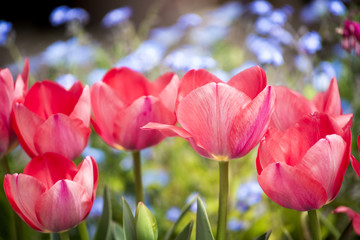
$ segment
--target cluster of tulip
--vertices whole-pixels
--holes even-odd
[[[178,136],[187,140],[199,155],[219,162],[220,183],[217,239],[226,239],[229,160],[244,156],[260,142],[256,163],[259,183],[266,195],[281,206],[301,211],[309,211],[310,221],[316,222],[316,210],[333,200],[339,192],[351,155],[351,136],[352,114],[342,114],[337,81],[333,78],[327,92],[319,93],[311,102],[295,91],[279,86],[268,86],[264,70],[257,66],[242,71],[225,83],[206,70],[190,70],[180,80],[175,73],[165,73],[152,83],[141,74],[125,67],[110,69],[102,80],[89,87],[76,82],[69,90],[50,80],[36,82],[28,91],[27,86],[29,64],[26,60],[23,72],[14,83],[9,69],[0,70],[0,97],[3,103],[0,113],[0,155],[4,156],[11,151],[17,138],[23,149],[32,159],[26,166],[22,174],[6,174],[4,182],[5,193],[14,211],[31,227],[41,232],[61,232],[74,227],[86,218],[90,211],[95,197],[98,180],[97,164],[92,157],[86,157],[77,167],[73,161],[86,147],[90,132],[90,122],[98,135],[112,148],[133,151],[137,202],[144,202],[141,180],[141,170],[138,152],[143,149],[157,144],[166,137]],[[352,156],[352,165],[360,176],[360,165]],[[354,217],[355,213],[343,206],[335,212],[345,211]],[[318,239],[319,231],[314,227],[314,239]]]

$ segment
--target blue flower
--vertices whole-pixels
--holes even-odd
[[[271,4],[267,1],[263,0],[256,0],[252,2],[248,5],[250,11],[255,14],[260,15],[265,15],[269,13],[272,9],[273,8]]]
[[[120,165],[123,169],[123,170],[127,171],[131,169],[132,169],[133,165],[133,162],[131,157],[125,157],[125,159],[124,157],[120,163]]]
[[[174,45],[178,43],[184,35],[185,32],[183,28],[178,27],[178,25],[173,25],[175,26],[167,27],[155,28],[150,31],[150,39],[163,44],[169,47]]]
[[[257,181],[252,181],[240,185],[238,189],[237,190],[237,195],[236,193],[237,199],[236,206],[239,211],[243,212],[247,211],[249,207],[260,202],[262,198],[263,192],[260,186]]]
[[[275,42],[271,39],[262,38],[257,36],[253,34],[251,34],[247,37],[246,42],[247,46],[251,52],[253,52],[256,56],[259,62],[263,64],[272,64],[275,66],[279,66],[283,64],[284,63],[284,59],[283,59],[281,46]]]
[[[312,84],[316,91],[325,91],[327,90],[329,85],[332,78],[336,76],[336,72],[334,67],[333,67],[332,63],[324,61],[323,61],[313,70],[312,75]]]
[[[212,75],[213,74],[220,79],[225,82],[227,82],[231,78],[229,74],[226,72],[218,68],[216,69],[211,71]]]
[[[99,81],[101,81],[104,76],[108,70],[106,69],[97,68],[99,69],[95,69],[90,72],[87,77],[87,82],[90,86],[91,85]]]
[[[102,22],[103,25],[108,28],[122,23],[126,21],[131,17],[132,13],[132,8],[128,6],[123,7],[119,8],[118,8],[111,11],[106,14],[103,19]]]
[[[279,9],[278,9],[276,10],[275,10],[271,13],[269,17],[272,22],[278,25],[282,26],[286,23],[287,19],[287,15],[286,14],[283,10]]]
[[[338,16],[342,16],[344,15],[346,11],[346,7],[345,6],[342,2],[343,1],[336,0],[332,0],[327,4],[329,4],[328,9],[329,7],[329,12],[333,14],[334,15]]]
[[[321,41],[321,37],[317,32],[313,31],[307,33],[300,38],[298,42],[298,48],[300,52],[302,52],[310,54],[314,54],[318,51],[322,49]]]
[[[161,169],[158,169],[154,170],[146,170],[143,174],[143,183],[145,188],[150,186],[151,185],[157,185],[163,187],[167,185],[169,181],[169,175],[165,170]]]
[[[327,2],[327,0],[316,0],[312,2],[304,7],[301,11],[300,16],[301,20],[305,23],[312,23],[316,21],[327,13],[328,9]]]
[[[195,27],[200,25],[203,23],[203,19],[198,14],[192,13],[187,13],[189,14],[185,14],[178,18],[177,24],[176,25],[181,28],[184,29],[186,29],[190,27]]]
[[[248,227],[248,223],[244,222],[245,221],[240,221],[234,218],[231,219],[230,218],[227,224],[227,229],[231,231],[236,232],[247,228]]]
[[[0,46],[5,45],[7,41],[9,32],[12,30],[12,23],[2,20],[0,22]]]
[[[70,9],[68,6],[59,6],[52,11],[50,15],[49,20],[52,25],[53,26],[57,26],[62,24],[66,22],[67,20],[67,14]]]
[[[168,209],[166,213],[166,217],[169,221],[174,222],[178,219],[181,213],[181,210],[179,208],[175,207],[172,207]]]
[[[350,102],[345,99],[341,99],[341,105],[343,110],[343,114],[350,114],[354,113],[353,107],[352,106]]]
[[[304,55],[296,55],[294,61],[295,65],[298,70],[304,73],[308,73],[311,72],[312,68],[312,62],[310,58],[308,56]]]
[[[67,18],[67,22],[77,21],[81,23],[81,24],[85,24],[89,21],[90,17],[89,13],[85,10],[81,8],[73,8],[68,10],[66,18]]]
[[[199,195],[199,193],[198,192],[194,192],[192,193],[188,196],[186,200],[186,204],[190,203],[193,199],[198,197]],[[190,207],[190,210],[195,213],[197,212],[197,200],[195,200]],[[205,203],[204,198],[202,197],[201,198],[203,201],[205,205]]]
[[[77,80],[77,79],[74,75],[70,74],[62,74],[64,75],[60,75],[55,81],[66,89],[70,89]]]
[[[265,35],[269,34],[276,26],[272,20],[268,17],[259,17],[255,23],[255,26],[254,26],[257,33]]]
[[[244,10],[243,11],[243,6],[238,2],[228,2],[221,6],[215,10],[210,12],[209,15],[210,19],[209,20],[209,24],[211,25],[215,25],[228,26],[241,16]]]
[[[105,152],[97,148],[94,148],[90,146],[87,146],[83,151],[81,155],[83,156],[81,157],[92,156],[97,163],[100,163],[104,161],[106,157]]]
[[[294,43],[294,39],[292,35],[287,31],[284,28],[280,27],[276,27],[278,28],[274,28],[270,33],[270,35],[271,37],[279,42],[284,45],[292,45]]]
[[[200,28],[196,28],[191,30],[190,33],[190,40],[196,45],[202,46],[205,47],[209,47],[213,45],[219,41],[224,39],[228,34],[231,30],[227,27],[220,26],[214,25],[208,25]]]

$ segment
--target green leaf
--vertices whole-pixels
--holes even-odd
[[[106,240],[110,239],[111,233],[111,220],[112,216],[111,205],[110,195],[107,186],[105,186],[104,191],[104,201],[103,212],[98,225],[97,231],[95,235],[95,240]]]
[[[122,198],[123,206],[123,223],[124,239],[127,240],[136,240],[135,221],[134,217],[130,208],[124,197]]]
[[[175,240],[190,240],[191,235],[193,226],[193,221],[191,221],[182,231],[176,238]]]
[[[195,197],[190,201],[182,208],[181,213],[177,220],[176,221],[168,231],[165,236],[164,239],[165,240],[170,240],[173,235],[175,230],[179,223],[186,214],[190,209],[192,204],[194,203],[197,198]]]
[[[197,199],[197,208],[196,227],[196,240],[214,240],[210,224],[206,211],[204,204],[200,198],[199,196]]]
[[[117,201],[119,200],[115,198],[114,195],[111,195],[112,213],[112,220],[116,222],[122,226],[123,224],[123,210],[122,201]]]
[[[270,230],[268,231],[262,235],[257,238],[256,240],[268,240],[272,231]]]
[[[137,240],[156,240],[158,237],[158,232],[156,220],[154,216],[148,208],[141,202],[140,201],[137,207],[135,220],[136,228],[136,234]]]
[[[122,228],[117,222],[113,221],[111,225],[113,226],[111,228],[112,232],[112,240],[124,240],[124,232]]]

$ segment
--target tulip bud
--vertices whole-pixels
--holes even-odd
[[[137,207],[135,220],[137,240],[156,240],[158,237],[158,232],[156,220],[154,216],[148,208],[141,202],[140,201]]]

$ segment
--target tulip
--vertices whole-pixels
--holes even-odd
[[[138,151],[157,144],[164,139],[163,135],[155,130],[151,131],[142,130],[141,127],[149,122],[158,122],[168,124],[175,124],[176,122],[174,111],[178,87],[178,77],[173,73],[167,73],[158,78],[154,83],[149,82],[142,74],[125,67],[121,68],[113,68],[105,75],[101,82],[95,83],[91,88],[91,102],[93,110],[93,119],[92,123],[95,130],[107,144],[118,149],[124,150]]]
[[[352,225],[354,230],[357,235],[360,235],[360,214],[347,207],[343,206],[339,206],[332,212],[335,213],[346,213],[348,217],[352,222]]]
[[[321,112],[337,116],[342,114],[342,110],[340,97],[336,78],[332,78],[331,82],[327,91],[319,93],[310,101],[306,99],[303,95],[286,87],[280,86],[273,86],[276,94],[275,109],[271,119],[271,126],[284,131],[285,130],[298,121],[305,115],[310,114],[314,112]]]
[[[90,116],[91,112],[90,101],[90,92],[87,85],[84,89],[80,82],[76,82],[70,90],[66,90],[58,84],[52,81],[44,80],[44,81],[35,83],[28,92],[23,102],[18,102],[14,105],[13,112],[13,126],[20,143],[23,148],[31,158],[49,152],[57,153],[71,159],[78,157],[86,146],[90,132]]]
[[[284,131],[272,128],[266,133],[260,144],[256,161],[259,184],[268,197],[281,206],[301,211],[306,211],[315,210],[332,201],[338,193],[349,162],[351,142],[351,135],[350,128],[352,124],[352,114],[346,115],[332,116],[322,113],[317,113],[303,117],[300,121]]]
[[[354,156],[351,156],[351,163],[354,170],[360,179],[360,163],[356,160]],[[359,148],[359,154],[360,152],[360,134],[357,139],[357,143]]]
[[[4,181],[4,186],[5,192],[10,204],[14,210],[29,226],[38,231],[45,232],[61,232],[73,228],[86,218],[90,211],[95,197],[98,180],[98,170],[95,160],[91,157],[86,157],[77,168],[73,161],[55,153],[46,153],[32,159],[26,166],[22,174],[6,174]]]
[[[11,126],[11,114],[13,106],[13,101],[23,101],[27,88],[28,77],[29,69],[29,62],[26,58],[22,74],[19,74],[15,83],[11,74],[9,69],[0,69],[0,100],[1,104],[0,113],[0,158],[8,153],[15,146],[16,140],[16,136]]]
[[[274,95],[272,87],[266,87],[266,76],[264,72],[260,67],[256,66],[239,73],[230,80],[227,84],[205,70],[192,70],[185,74],[180,83],[178,97],[176,114],[178,121],[182,127],[157,123],[150,123],[144,126],[145,129],[156,129],[167,136],[178,136],[186,139],[199,154],[204,157],[220,161],[226,161],[244,156],[253,148],[257,145],[267,129],[274,104]]]

